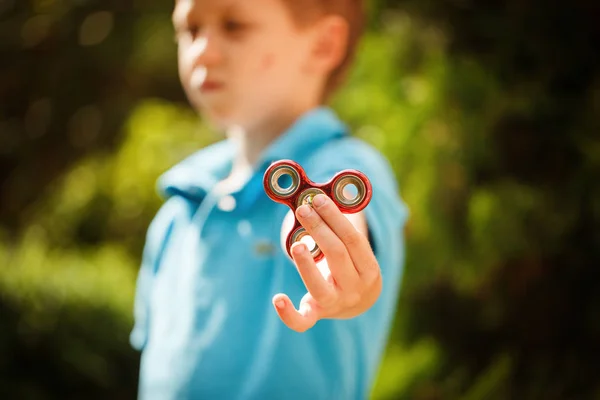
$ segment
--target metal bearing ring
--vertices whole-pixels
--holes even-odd
[[[303,237],[309,236],[308,232],[302,227],[300,227],[292,234],[290,242],[290,246],[291,248],[291,244],[301,241]],[[321,256],[322,252],[315,241],[313,249],[309,249],[309,250],[313,258],[316,259]]]
[[[292,167],[288,165],[282,165],[273,169],[270,176],[268,180],[269,187],[274,194],[282,198],[287,198],[295,194],[298,189],[300,185],[300,177],[298,171]],[[290,187],[286,188],[281,187],[279,183],[279,178],[285,175],[290,175],[292,182]]]
[[[364,182],[357,176],[348,174],[343,176],[336,181],[332,189],[332,193],[335,201],[341,204],[346,207],[351,207],[355,206],[359,204],[364,200],[366,193],[366,186]],[[349,185],[354,185],[357,190],[357,194],[352,198],[348,198],[344,191],[344,189]]]
[[[324,194],[326,193],[322,190],[317,188],[312,187],[305,190],[299,195],[297,200],[296,203],[296,207],[300,207],[302,205],[312,205],[312,201],[314,197],[318,194]]]

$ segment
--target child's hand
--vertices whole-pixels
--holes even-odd
[[[366,219],[362,213],[344,215],[326,195],[316,195],[313,200],[313,207],[304,204],[295,211],[298,220],[316,242],[325,256],[324,260],[316,264],[304,243],[294,243],[291,251],[296,266],[308,291],[301,301],[299,310],[296,310],[288,296],[284,294],[274,295],[273,302],[278,314],[283,322],[290,328],[301,333],[311,328],[319,319],[330,318],[352,318],[364,312],[374,304],[381,292],[382,284],[380,269],[367,237]]]

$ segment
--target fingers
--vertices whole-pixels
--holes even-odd
[[[319,270],[305,244],[303,243],[295,243],[291,249],[292,256],[302,279],[306,287],[313,298],[319,302],[319,304],[328,304],[334,302],[335,293],[332,286],[327,282]]]
[[[327,259],[328,266],[335,281],[342,289],[351,287],[358,277],[357,270],[352,267],[352,260],[345,245],[315,210],[311,207],[307,205],[303,205],[296,210],[296,214],[299,221],[317,244]]]
[[[314,208],[321,218],[328,226],[338,239],[345,247],[355,267],[359,274],[370,273],[378,273],[378,263],[373,253],[369,242],[365,234],[359,232],[349,219],[343,214],[329,197],[319,194],[313,200],[313,204]]]
[[[301,301],[299,310],[296,310],[287,296],[283,294],[276,295],[273,299],[273,303],[280,318],[289,328],[299,332],[303,332],[315,325],[320,318],[350,318],[360,314],[373,305],[381,291],[381,276],[379,266],[366,236],[360,231],[366,231],[366,222],[361,214],[347,216],[342,213],[331,199],[323,195],[316,195],[311,206],[305,205],[296,209],[296,216],[309,235],[314,239],[326,257],[326,262],[317,265],[304,243],[294,243],[290,252],[308,292]],[[319,268],[326,266],[331,274],[324,277]]]
[[[314,326],[318,319],[317,311],[306,302],[301,303],[300,310],[296,310],[291,301],[285,294],[278,294],[273,297],[273,301],[276,311],[283,323],[291,329],[300,332],[304,332]]]

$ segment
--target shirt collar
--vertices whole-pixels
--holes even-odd
[[[344,136],[347,132],[347,128],[339,119],[333,110],[324,106],[313,109],[301,116],[291,127],[268,146],[261,156],[257,165],[257,172],[261,172],[267,168],[271,163],[280,159],[290,159],[299,161],[305,158],[316,149],[333,139]]]
[[[234,157],[237,150],[233,141],[228,139],[209,146],[197,152],[172,168],[160,177],[158,181],[158,191],[165,197],[180,195],[200,202],[217,182],[225,178],[231,169]],[[344,136],[348,129],[338,118],[334,111],[327,107],[318,107],[306,113],[296,120],[293,125],[268,146],[259,158],[253,175],[244,187],[253,181],[257,180],[256,175],[262,180],[262,174],[271,163],[280,159],[290,159],[300,162],[315,150],[331,140]]]
[[[159,193],[166,198],[176,195],[180,195],[200,202],[206,195],[211,188],[220,180],[224,179],[231,168],[235,149],[231,141],[225,140],[208,146],[188,157],[162,175],[158,180],[157,185]]]

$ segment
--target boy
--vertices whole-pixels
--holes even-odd
[[[368,397],[393,317],[402,268],[402,227],[406,215],[388,165],[376,151],[346,134],[346,129],[333,112],[322,105],[345,72],[360,33],[361,7],[359,0],[177,0],[173,14],[179,51],[179,73],[190,102],[209,120],[227,133],[227,139],[196,153],[163,175],[158,183],[166,201],[149,228],[137,289],[132,344],[141,351],[140,399],[362,399]],[[314,182],[325,182],[341,169],[356,168],[367,174],[373,185],[373,199],[364,211],[344,216],[326,196],[315,196],[312,206],[300,206],[295,215],[325,254],[325,259],[316,266],[303,243],[293,245],[291,261],[282,245],[295,217],[287,207],[269,200],[262,186],[262,175],[271,162],[284,158],[296,160]]]

